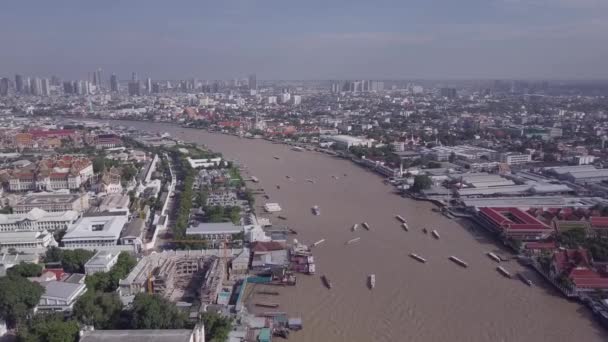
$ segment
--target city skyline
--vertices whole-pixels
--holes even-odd
[[[230,79],[256,73],[260,79],[502,79],[608,79],[608,47],[605,43],[608,36],[608,5],[596,0],[573,1],[471,0],[461,3],[437,0],[429,2],[420,1],[367,3],[335,1],[329,4],[316,1],[298,4],[269,1],[238,1],[210,4],[184,0],[180,6],[146,2],[144,11],[143,2],[88,4],[65,1],[50,3],[36,1],[0,4],[0,26],[4,43],[0,75],[11,76],[16,73],[46,77],[56,74],[66,79],[83,79],[87,74],[101,68],[105,82],[113,72],[123,79],[133,71],[155,79]]]

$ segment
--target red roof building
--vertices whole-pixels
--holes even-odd
[[[491,208],[485,207],[479,209],[478,216],[489,228],[499,233],[504,237],[524,241],[534,241],[548,238],[552,233],[552,229],[544,223],[528,213],[517,208]]]
[[[608,278],[600,275],[597,271],[592,268],[590,255],[587,250],[580,248],[578,249],[563,249],[559,250],[554,253],[551,267],[551,271],[555,277],[564,276],[568,278],[572,284],[575,291],[580,292],[593,291],[597,290],[608,289]]]

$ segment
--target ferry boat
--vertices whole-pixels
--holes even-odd
[[[358,242],[360,239],[360,237],[358,237],[347,241],[346,244],[348,245]]]
[[[356,231],[358,228],[358,224],[354,224],[352,227],[352,231]]]
[[[312,208],[312,210],[315,216],[316,214],[316,216],[320,215],[320,209],[318,205],[314,205]]]
[[[367,222],[363,222],[362,224],[363,228],[364,228],[369,231],[370,229],[370,227],[368,223]]]
[[[305,150],[301,147],[296,146],[291,149],[294,151],[301,152]]]
[[[492,252],[488,252],[487,255],[493,260],[497,262],[500,262],[501,260],[496,254]]]
[[[332,288],[332,284],[330,280],[328,279],[326,275],[322,275],[321,278],[322,281],[325,287],[328,287],[326,288],[330,289]]]
[[[454,256],[450,256],[449,259],[450,260],[462,267],[467,268],[468,266],[468,264],[464,261]]]
[[[394,216],[401,222],[404,223],[406,222],[404,218],[401,216],[399,215]]]
[[[283,220],[287,220],[287,217],[280,215],[279,214],[278,218]]]
[[[522,273],[518,273],[517,275],[521,281],[525,284],[529,286],[532,286],[533,284],[533,282],[524,275]]]
[[[426,263],[426,259],[414,253],[409,253],[410,257],[422,263]]]
[[[279,307],[279,304],[277,303],[271,303],[259,302],[254,304],[257,305],[255,306],[270,308],[275,308]]]
[[[496,267],[497,271],[507,278],[511,278],[511,275],[509,271],[508,271],[503,267],[501,266]]]
[[[370,289],[373,289],[375,286],[376,279],[375,278],[375,274],[370,274],[369,277],[369,285]]]
[[[405,223],[402,223],[402,226],[405,231],[409,231],[409,227],[408,227],[407,223],[403,222]]]
[[[325,241],[325,239],[321,239],[319,240],[314,243],[313,242],[313,247],[315,247],[319,245]]]
[[[437,238],[435,239],[440,239],[440,237],[439,233],[435,230],[433,230],[432,233],[433,237]]]

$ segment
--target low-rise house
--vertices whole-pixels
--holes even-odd
[[[222,190],[217,191],[213,191],[209,193],[207,199],[207,203],[206,201],[207,206],[220,206],[224,207],[231,206],[238,206],[240,203],[237,197],[237,195],[234,191]]]
[[[55,312],[72,311],[74,305],[80,296],[86,293],[87,289],[85,283],[74,283],[59,281],[49,281],[40,283],[45,289],[45,293],[42,295],[38,305],[36,306],[35,311]]]
[[[554,252],[550,268],[550,272],[553,277],[559,279],[565,279],[569,286],[575,293],[588,292],[593,292],[599,290],[608,290],[608,277],[601,276],[592,266],[592,260],[587,250],[580,248],[578,249],[561,249]]]
[[[98,251],[84,266],[86,275],[91,275],[98,272],[109,272],[111,269],[117,262],[119,254],[106,251]]]
[[[136,218],[131,221],[125,228],[122,233],[120,239],[121,244],[126,245],[132,245],[137,246],[137,251],[143,246],[145,227],[145,220],[140,218]]]
[[[251,267],[255,269],[282,266],[289,264],[288,252],[285,245],[282,243],[271,241],[269,242],[256,242],[251,245]]]

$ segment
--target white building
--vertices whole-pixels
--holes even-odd
[[[116,246],[122,230],[128,220],[128,212],[118,212],[114,215],[106,214],[102,214],[98,216],[86,216],[77,221],[74,225],[64,236],[62,240],[64,247],[75,248],[95,249],[95,247],[110,246]]]
[[[73,283],[58,281],[49,281],[39,283],[45,288],[45,292],[41,297],[35,311],[55,312],[72,311],[74,305],[80,296],[86,293],[86,284],[82,283]]]
[[[301,104],[301,99],[302,99],[300,95],[294,95],[292,98],[293,105],[296,106]]]
[[[25,251],[38,250],[42,251],[49,247],[57,246],[58,245],[52,234],[47,231],[23,231],[21,232],[4,232],[0,233],[0,249],[5,250],[13,248],[19,251]]]
[[[40,193],[35,193],[24,196],[14,207],[14,213],[26,213],[35,208],[39,208],[48,212],[62,212],[72,210],[79,212],[87,211],[89,207],[89,198],[87,194],[62,194]]]
[[[90,275],[99,272],[109,272],[111,269],[117,262],[119,254],[106,251],[98,251],[84,266],[86,275]]]
[[[47,230],[52,232],[66,229],[78,219],[78,212],[72,210],[61,212],[48,212],[41,209],[35,208],[24,214],[0,214],[0,232],[23,231],[42,231]]]
[[[525,164],[531,162],[531,155],[529,154],[524,154],[516,153],[508,152],[510,153],[505,153],[501,154],[500,159],[501,162],[510,165],[514,165]]]
[[[267,203],[265,204],[264,205],[264,210],[267,212],[278,212],[282,210],[278,203]]]
[[[196,226],[188,227],[186,231],[186,236],[196,236],[210,241],[225,240],[230,240],[237,234],[244,232],[243,226],[234,225],[233,223],[229,222],[224,222],[220,223],[200,223]]]
[[[214,166],[219,166],[222,161],[222,158],[218,157],[217,158],[201,159],[193,159],[189,157],[187,159],[189,163],[192,168],[206,168]]]
[[[332,136],[328,136],[323,139],[332,142],[337,145],[343,148],[347,149],[353,146],[357,146],[372,147],[373,140],[361,138],[345,135],[334,135]]]
[[[277,97],[275,96],[269,96],[267,100],[269,105],[272,104],[276,104],[277,102]]]
[[[593,164],[595,160],[595,156],[589,155],[580,155],[582,156],[577,156],[573,157],[574,162],[578,165],[586,165]]]

